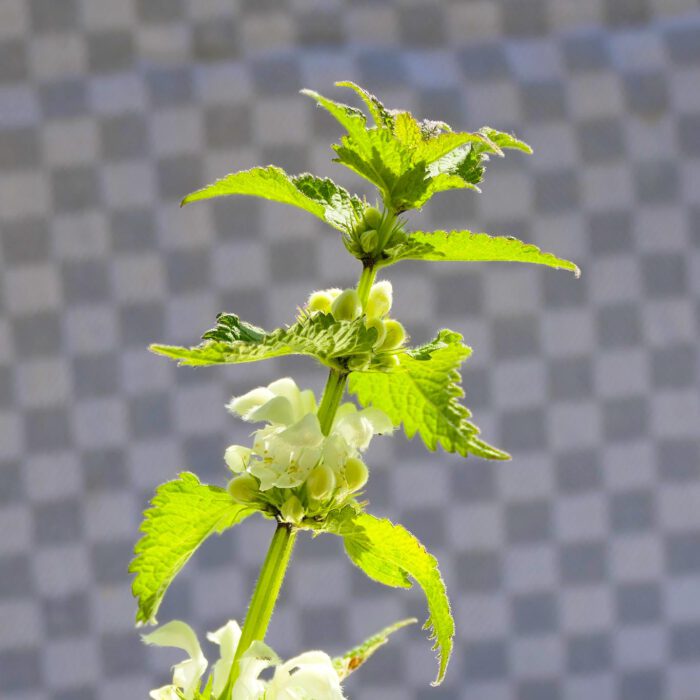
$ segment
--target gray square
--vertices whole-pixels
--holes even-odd
[[[660,669],[656,670],[642,670],[630,672],[623,675],[620,682],[619,693],[620,700],[656,700],[664,695],[664,689],[666,686],[664,672]]]
[[[616,117],[608,117],[584,122],[576,127],[582,157],[585,162],[597,163],[618,160],[623,156],[625,149],[624,130]]]
[[[586,357],[554,359],[550,362],[548,376],[548,395],[555,400],[569,400],[584,399],[591,396],[593,392],[594,382],[592,365],[590,359]]]
[[[504,33],[522,37],[528,37],[546,34],[548,28],[547,5],[543,0],[503,0],[501,20],[503,25]]]
[[[536,320],[523,315],[522,317],[497,319],[492,323],[493,347],[495,356],[500,360],[519,358],[531,355],[538,355],[540,348],[540,341]]]
[[[669,253],[667,254],[658,254],[652,257],[645,257],[642,262],[642,272],[645,293],[656,298],[662,298],[680,296],[688,290],[686,261],[683,255]]]
[[[82,533],[82,511],[80,502],[73,499],[68,500],[54,501],[36,505],[33,510],[34,522],[34,534],[37,545],[62,544],[68,544],[80,540]]]
[[[205,135],[207,147],[214,149],[232,148],[241,147],[250,142],[252,135],[251,111],[246,104],[233,103],[216,105],[206,108],[204,116]]]
[[[11,83],[16,83],[27,79],[29,69],[25,42],[18,39],[5,39],[0,42],[0,85]]]
[[[509,661],[508,646],[505,641],[492,640],[492,641],[471,642],[464,645],[463,663],[465,676],[472,680],[479,680],[498,679],[507,675],[509,671]]]
[[[544,411],[539,408],[531,408],[513,411],[503,412],[500,424],[501,443],[508,452],[522,452],[542,450],[546,449],[548,442],[545,415]]]
[[[137,113],[128,113],[105,118],[99,124],[101,148],[103,156],[111,160],[119,160],[123,158],[141,158],[147,153],[148,133],[148,126],[145,117]]]
[[[270,276],[280,284],[297,281],[298,279],[312,276],[316,266],[316,247],[313,241],[298,239],[275,243],[269,250],[269,256]]]
[[[597,315],[598,337],[602,348],[615,348],[638,347],[641,342],[642,334],[640,312],[636,305],[629,303],[611,303],[602,308]]]
[[[428,6],[424,7],[417,6],[401,8],[399,12],[399,29],[404,40],[414,47],[439,45],[444,43],[445,35],[444,16],[440,13],[435,12],[435,8]]]
[[[550,503],[544,501],[533,501],[535,502],[511,503],[506,508],[506,530],[509,542],[516,545],[546,541],[550,538],[552,530],[552,516]]]
[[[62,0],[58,2],[51,0],[29,0],[30,15],[33,29],[38,32],[68,31],[78,29],[79,6],[77,0]]]
[[[604,542],[583,542],[569,544],[561,549],[559,558],[561,579],[563,583],[569,586],[599,583],[607,579],[608,573],[608,557],[607,548]]]
[[[647,403],[642,397],[630,397],[610,400],[603,403],[602,409],[603,413],[603,423],[606,440],[613,441],[622,441],[643,438],[649,432],[649,419]]]
[[[566,88],[558,81],[548,80],[528,83],[523,86],[522,91],[523,115],[525,119],[540,124],[546,121],[556,121],[566,118],[567,112]]]
[[[480,315],[483,311],[483,286],[480,277],[473,275],[456,274],[441,275],[437,278],[435,284],[437,292],[436,302],[442,313],[446,315]]]
[[[132,33],[127,31],[115,30],[92,33],[88,36],[87,47],[88,63],[90,71],[94,73],[111,73],[127,70],[133,63],[138,54]]]
[[[567,672],[576,675],[590,675],[609,670],[612,666],[613,658],[613,647],[609,635],[605,634],[589,634],[569,637],[566,644],[566,654]]]
[[[649,4],[648,0],[606,0],[605,6],[606,20],[611,26],[625,26],[645,23],[649,20],[650,12]]]
[[[58,212],[74,212],[97,206],[99,202],[99,179],[93,166],[72,166],[56,169],[51,174],[51,187],[53,198],[53,204]]]
[[[90,608],[88,595],[80,593],[75,593],[64,597],[52,598],[43,601],[43,615],[46,622],[46,628],[49,638],[77,637],[88,633],[90,625]]]
[[[591,252],[597,256],[619,253],[631,253],[634,249],[633,218],[629,212],[622,210],[611,211],[591,214],[588,227],[590,238]]]
[[[610,511],[611,525],[616,533],[637,532],[651,529],[655,523],[655,506],[652,494],[647,491],[629,491],[612,495],[610,503]]]
[[[623,625],[651,624],[659,622],[663,616],[663,604],[660,587],[653,583],[632,583],[616,588],[616,603],[618,620]]]
[[[19,127],[0,131],[0,171],[6,170],[37,167],[40,162],[40,150],[39,135],[33,127]]]
[[[48,223],[43,218],[24,218],[17,221],[4,223],[0,243],[3,257],[8,265],[44,262],[50,257],[51,247]]]
[[[12,649],[0,651],[0,676],[3,680],[3,692],[15,692],[35,690],[41,687],[43,678],[41,671],[41,658],[37,649]]]
[[[548,634],[556,631],[559,623],[558,606],[556,594],[549,592],[515,596],[512,601],[512,610],[515,634],[523,636]]]
[[[324,47],[328,48],[337,46],[345,40],[345,34],[342,15],[328,7],[321,10],[300,13],[298,19],[298,35],[300,44],[307,47]]]
[[[201,187],[203,180],[201,162],[199,157],[192,155],[180,155],[158,160],[157,172],[158,190],[160,198],[180,201],[186,195]]]
[[[72,427],[70,423],[70,416],[61,408],[42,408],[25,411],[24,417],[25,433],[28,449],[33,452],[50,451],[70,448],[72,444]]]
[[[579,187],[576,172],[558,169],[545,172],[537,175],[534,182],[535,194],[535,204],[537,211],[543,214],[560,214],[579,207]]]

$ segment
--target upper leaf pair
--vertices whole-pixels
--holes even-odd
[[[369,126],[365,115],[361,110],[329,99],[312,90],[301,90],[330,113],[348,132],[335,147],[338,161],[378,187],[387,208],[395,214],[420,207],[437,192],[459,188],[476,188],[483,176],[485,162],[491,154],[503,156],[503,149],[516,149],[530,153],[529,146],[510,135],[485,127],[476,132],[453,132],[447,124],[428,120],[418,121],[407,111],[389,110],[374,96],[352,82],[344,81],[335,84],[354,90],[364,102],[373,118],[374,126]]]

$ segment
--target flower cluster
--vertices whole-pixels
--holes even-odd
[[[380,259],[386,249],[403,242],[407,239],[407,234],[404,228],[404,224],[386,211],[382,213],[375,207],[368,207],[363,214],[343,240],[348,251],[357,258],[364,261],[374,261]]]
[[[283,662],[270,647],[261,642],[255,642],[240,656],[238,677],[233,687],[233,699],[238,700],[344,700],[339,677],[330,657],[322,651],[310,651]],[[183,649],[190,657],[173,666],[173,683],[151,691],[150,696],[154,700],[197,700],[201,693],[201,683],[208,664],[196,635],[190,626],[181,621],[176,620],[166,624],[149,634],[143,636],[143,641],[150,645]],[[236,621],[231,620],[217,631],[208,633],[207,638],[220,647],[220,658],[214,665],[210,680],[212,698],[219,698],[226,687],[241,636],[241,629]],[[276,667],[271,680],[259,679],[261,672],[272,666]]]
[[[360,410],[351,402],[340,404],[327,436],[322,432],[318,417],[315,397],[310,390],[301,391],[292,378],[282,378],[265,387],[260,387],[230,401],[228,409],[249,422],[264,422],[266,426],[254,432],[253,448],[233,444],[226,451],[224,457],[228,467],[237,475],[229,484],[229,492],[237,502],[256,504],[287,522],[297,524],[305,517],[321,516],[331,508],[344,504],[366,483],[368,475],[367,467],[360,457],[374,435],[390,433],[394,428],[390,420],[380,409],[370,408]]]
[[[388,317],[393,301],[392,284],[388,281],[382,281],[372,285],[364,309],[357,291],[353,288],[343,290],[336,288],[317,291],[311,294],[305,307],[308,313],[330,313],[337,321],[353,321],[364,314],[366,327],[376,329],[377,337],[371,353],[361,353],[350,358],[348,362],[348,370],[364,370],[376,359],[384,369],[390,369],[398,364],[396,354],[408,339],[403,325],[398,321]]]

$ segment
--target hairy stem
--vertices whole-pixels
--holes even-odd
[[[332,369],[329,373],[321,402],[317,414],[321,429],[324,435],[328,435],[332,426],[336,412],[343,396],[347,379],[347,373]]]
[[[364,267],[357,286],[357,290],[363,310],[365,309],[371,288],[374,283],[376,277],[377,271],[376,267],[373,265]]]
[[[278,523],[251,599],[227,685],[222,696],[222,700],[229,700],[232,696],[233,687],[239,674],[239,662],[241,654],[248,649],[254,641],[263,641],[285,576],[295,542],[297,531],[290,524]]]

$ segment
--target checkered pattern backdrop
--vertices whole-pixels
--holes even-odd
[[[581,280],[563,272],[505,265],[402,264],[391,270],[397,315],[420,342],[441,324],[463,332],[476,350],[465,371],[467,399],[486,437],[515,454],[511,464],[426,454],[419,443],[377,440],[370,453],[372,510],[405,523],[438,555],[453,598],[459,638],[446,683],[429,689],[436,665],[420,630],[403,630],[346,688],[356,700],[694,700],[700,697],[700,412],[698,336],[700,319],[700,14],[695,0],[455,0],[442,3],[320,0],[0,0],[0,696],[5,700],[137,700],[166,679],[174,655],[140,646],[126,568],[142,510],[157,484],[187,467],[213,483],[225,480],[222,450],[247,432],[222,409],[228,397],[287,372],[320,389],[324,373],[306,361],[195,370],[181,369],[145,352],[148,341],[192,342],[224,308],[267,328],[289,321],[311,287],[351,284],[358,272],[333,231],[284,206],[242,199],[177,209],[180,196],[231,170],[267,163],[332,175],[354,189],[359,183],[329,161],[338,126],[297,92],[303,85],[331,93],[334,79],[355,79],[394,105],[462,127],[513,129],[535,147],[533,158],[512,155],[491,164],[483,193],[440,194],[412,224],[435,228],[461,227],[517,235],[581,263]],[[386,590],[353,571],[333,537],[302,538],[269,637],[283,656],[317,646],[338,653],[387,622],[425,611],[419,593]],[[253,521],[205,545],[168,593],[159,618],[183,617],[202,632],[243,613],[270,534],[269,522]]]

